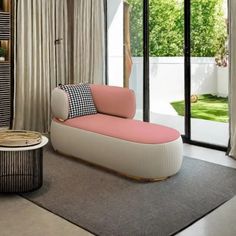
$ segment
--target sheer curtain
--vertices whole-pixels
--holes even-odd
[[[104,63],[105,65],[104,59],[105,55],[104,54],[105,50],[104,41],[104,0],[78,0],[74,2],[73,26],[74,24],[73,33],[73,74],[74,82],[77,83],[83,82],[94,83],[100,84],[104,82]]]
[[[15,54],[14,68],[15,72],[14,79],[14,111],[13,128],[17,129],[36,130],[44,133],[48,132],[51,122],[50,99],[52,90],[60,83],[64,84],[81,82],[102,83],[104,79],[104,17],[103,0],[35,0],[15,0],[15,14],[14,25],[15,33],[14,56]]]
[[[230,14],[230,66],[230,81],[229,92],[230,112],[230,138],[229,155],[235,158],[236,158],[236,1],[234,0],[230,0],[229,4]]]
[[[51,90],[56,86],[57,82],[66,82],[68,75],[66,63],[68,57],[66,52],[66,48],[60,45],[61,48],[58,50],[55,45],[55,40],[60,37],[67,35],[67,13],[66,0],[17,0],[15,3],[15,58],[15,92],[14,97],[15,105],[13,125],[13,129],[20,129],[35,130],[43,132],[47,132],[50,124],[50,98]],[[63,66],[58,66],[59,70],[56,72],[56,56],[64,61]],[[63,64],[59,59],[57,64]],[[59,51],[57,56],[56,49]]]

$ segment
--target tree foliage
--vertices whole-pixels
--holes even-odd
[[[184,0],[150,0],[149,12],[150,52],[150,56],[183,56],[184,36]],[[227,26],[224,18],[223,5],[223,0],[191,0],[191,55],[201,57],[212,57],[224,51],[227,35]],[[142,16],[143,12],[143,0],[128,0],[131,9],[130,14],[130,18],[131,48],[133,56],[142,56],[143,52],[142,42],[143,44],[143,20]]]

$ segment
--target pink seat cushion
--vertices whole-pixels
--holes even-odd
[[[127,118],[133,118],[135,114],[136,110],[136,104],[134,91],[131,90],[127,88],[123,88],[114,86],[98,85],[91,84],[90,86],[94,102],[95,105],[98,112],[100,113]]]
[[[112,137],[117,138],[128,141],[145,144],[158,144],[167,143],[175,140],[180,137],[180,133],[174,129],[160,125],[153,124],[145,122],[127,119],[112,116],[101,114],[94,114],[96,115],[91,115],[73,118],[60,123],[76,128],[79,128],[84,130],[93,132]]]

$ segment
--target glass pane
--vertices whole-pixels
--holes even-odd
[[[150,20],[149,24],[150,30],[150,103],[150,122],[166,125],[175,128],[184,134],[184,113],[185,109],[184,94],[184,59],[183,55],[184,35],[184,0],[175,1],[177,0],[150,0]]]
[[[134,90],[136,95],[136,112],[135,119],[143,120],[143,0],[128,0],[125,4],[124,12],[125,16],[124,18],[125,20],[124,24],[125,30],[124,29],[125,35],[124,41],[125,49],[124,47],[125,57],[125,61],[124,65],[125,69],[125,86],[129,87],[129,88]]]
[[[121,0],[108,0],[108,17],[107,21],[108,25],[108,84],[111,85],[131,88],[135,91],[136,97],[136,107],[137,109],[135,119],[142,120],[143,116],[143,45],[143,26],[142,22],[143,4],[143,0],[129,0],[125,1]]]
[[[228,39],[227,26],[228,22],[227,9],[227,0],[192,0],[191,3],[191,82],[191,136],[192,140],[214,144],[227,146],[228,140],[228,57]]]

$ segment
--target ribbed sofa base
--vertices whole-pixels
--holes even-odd
[[[68,126],[53,120],[51,127],[51,141],[54,149],[59,152],[69,156],[75,157],[85,161],[114,171],[125,176],[139,180],[155,181],[164,179],[175,174],[180,170],[182,163],[182,155],[183,149],[182,138],[180,137],[174,141],[162,144],[144,144],[132,142],[99,134],[84,130]]]

